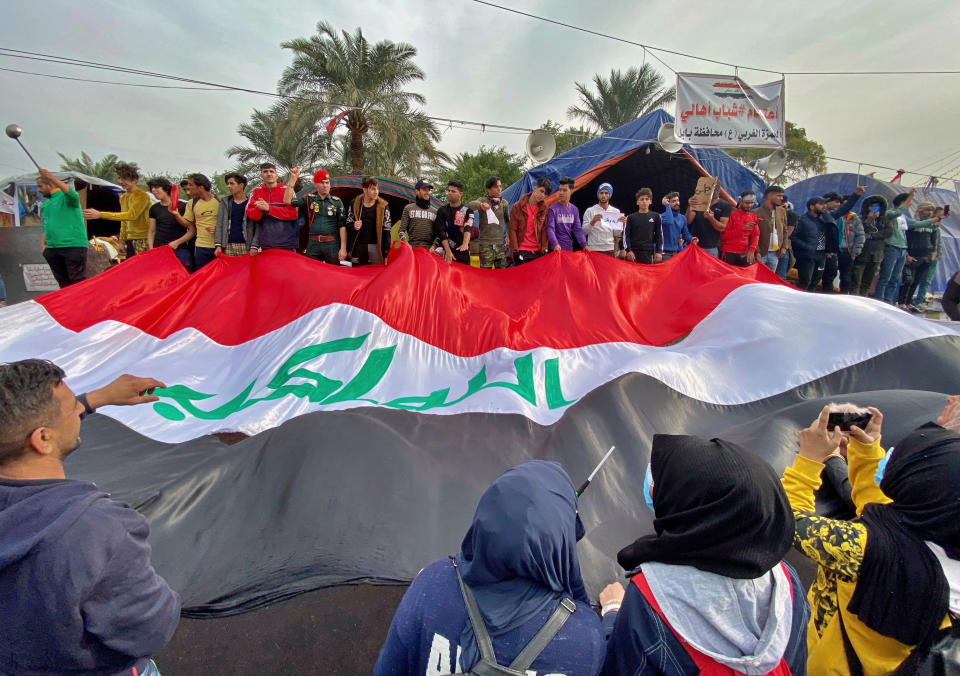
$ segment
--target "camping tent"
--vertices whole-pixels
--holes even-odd
[[[0,189],[13,197],[15,203],[12,210],[15,226],[21,226],[21,220],[33,215],[39,223],[38,205],[41,198],[36,188],[36,180],[40,175],[36,172],[0,179]],[[93,188],[81,197],[84,205],[104,211],[119,211],[119,196],[123,191],[122,187],[102,179],[74,171],[51,172],[55,176],[69,184],[83,183]],[[120,222],[101,221],[88,222],[88,232],[92,235],[99,235],[117,234]]]
[[[663,124],[673,121],[673,117],[662,110],[656,110],[572,149],[526,172],[522,178],[505,190],[503,196],[512,204],[531,191],[540,177],[547,177],[556,189],[560,177],[569,176],[576,179],[576,191],[571,200],[581,211],[595,203],[597,187],[604,182],[612,183],[615,191],[610,202],[626,213],[635,210],[634,192],[642,186],[653,189],[655,206],[666,193],[675,190],[680,191],[683,209],[700,176],[710,175],[717,177],[727,199],[746,189],[752,189],[761,194],[766,185],[757,175],[718,148],[698,148],[685,144],[677,154],[666,153],[655,143],[658,131]]]
[[[864,197],[871,195],[879,195],[885,198],[892,208],[892,200],[898,194],[908,191],[909,187],[896,183],[885,182],[871,177],[852,173],[833,173],[816,176],[799,182],[786,189],[786,196],[794,205],[797,212],[802,212],[808,199],[814,196],[819,196],[831,191],[846,194],[852,193],[858,184],[865,187]],[[960,201],[955,191],[937,188],[918,188],[913,202],[914,206],[921,201],[929,201],[938,206],[950,205],[951,215],[942,224],[943,256],[931,283],[930,291],[935,294],[942,293],[951,275],[960,269]],[[859,210],[859,201],[854,209]]]

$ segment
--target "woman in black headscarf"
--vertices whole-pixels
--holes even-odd
[[[860,518],[850,523],[814,516],[813,491],[817,488],[824,459],[837,452],[844,438],[839,430],[828,430],[829,407],[825,407],[817,421],[800,433],[800,452],[793,466],[784,471],[783,481],[796,517],[796,545],[820,566],[809,595],[813,615],[808,633],[810,673],[849,674],[885,674],[893,672],[918,647],[922,653],[949,624],[949,614],[960,611],[960,434],[931,422],[912,431],[890,455],[879,488],[875,482],[876,468],[885,454],[880,444],[883,415],[871,407],[872,419],[866,429],[852,428],[847,450],[854,501]],[[939,420],[947,424],[953,400]]]
[[[807,608],[797,574],[781,561],[793,538],[793,521],[788,500],[773,469],[760,458],[729,442],[686,436],[656,435],[652,443],[651,466],[656,535],[644,536],[619,552],[618,561],[628,572],[631,581],[622,606],[613,623],[603,674],[692,674],[726,669],[751,675],[804,673]],[[609,626],[611,613],[604,616],[604,624]]]

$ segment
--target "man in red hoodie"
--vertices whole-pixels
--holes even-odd
[[[745,267],[755,262],[755,253],[759,240],[759,223],[757,215],[751,212],[756,203],[756,193],[750,190],[746,190],[740,196],[737,207],[731,214],[726,227],[721,234],[721,259],[729,264]]]
[[[284,203],[284,194],[286,186],[278,181],[276,166],[271,163],[264,163],[260,165],[262,184],[253,190],[249,199],[246,213],[249,219],[259,224],[260,246],[261,250],[274,249],[283,249],[294,251],[299,247],[298,209]]]

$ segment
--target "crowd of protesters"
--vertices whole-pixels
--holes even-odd
[[[647,481],[637,476],[633,482],[655,514],[654,533],[625,544],[616,556],[628,583],[608,583],[592,608],[580,571],[576,544],[585,534],[574,486],[561,464],[537,460],[507,470],[483,494],[456,556],[430,563],[417,575],[399,604],[374,669],[375,675],[468,673],[483,674],[645,675],[742,674],[949,674],[960,666],[960,398],[953,396],[935,421],[920,426],[886,452],[881,445],[883,414],[874,407],[859,411],[847,432],[830,420],[851,405],[825,406],[816,420],[798,434],[799,452],[781,476],[757,454],[729,441],[676,435],[654,435]],[[64,381],[64,372],[49,361],[31,359],[0,366],[0,673],[119,673],[158,676],[152,656],[170,641],[179,619],[180,597],[152,567],[146,519],[87,483],[65,479],[63,461],[78,445],[82,418],[101,406],[149,403],[161,381],[124,375],[102,388],[76,396]],[[784,560],[791,547],[817,565],[816,578],[806,593],[797,572]],[[844,507],[823,498],[821,483],[832,483]],[[825,477],[839,464],[844,482]]]
[[[405,206],[396,225],[374,177],[363,177],[361,193],[348,205],[331,193],[330,175],[322,168],[312,175],[312,188],[299,191],[301,167],[292,168],[287,185],[280,181],[275,164],[260,164],[261,184],[247,194],[247,178],[238,172],[226,175],[227,196],[216,197],[209,177],[192,173],[179,184],[185,199],[174,200],[174,186],[164,177],[146,181],[155,201],[136,185],[140,176],[135,166],[120,163],[116,169],[123,192],[118,213],[81,208],[76,191],[43,169],[37,185],[43,196],[44,254],[60,286],[84,280],[86,251],[85,218],[120,221],[119,248],[129,257],[160,246],[170,246],[189,272],[202,268],[219,254],[251,257],[268,248],[297,252],[330,264],[361,265],[385,262],[392,239],[436,253],[449,263],[471,265],[471,243],[474,238],[481,268],[502,268],[526,263],[556,251],[592,251],[642,264],[662,263],[693,244],[731,265],[748,266],[760,262],[785,281],[795,267],[795,285],[802,290],[835,293],[838,279],[839,293],[871,297],[913,312],[932,308],[925,299],[942,252],[940,225],[946,213],[929,202],[920,202],[910,216],[915,190],[897,195],[889,206],[881,195],[863,196],[862,186],[846,197],[833,192],[810,198],[802,211],[795,211],[778,185],[766,189],[759,203],[753,190],[741,193],[733,206],[715,191],[708,205],[691,196],[682,213],[680,192],[669,191],[655,210],[653,190],[641,187],[635,194],[636,211],[627,215],[609,203],[615,187],[605,182],[597,190],[597,202],[582,213],[570,201],[576,187],[574,178],[562,177],[556,190],[549,179],[539,178],[532,192],[511,206],[501,197],[502,180],[494,175],[485,182],[485,194],[467,202],[462,181],[450,180],[446,186],[446,202],[437,209],[431,201],[433,185],[422,178],[414,185],[414,201]],[[953,279],[945,294],[944,311],[953,319],[960,319],[960,280]],[[306,248],[300,247],[302,230],[307,232]]]

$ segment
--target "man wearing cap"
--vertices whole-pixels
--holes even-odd
[[[419,179],[415,185],[415,201],[405,206],[402,212],[398,235],[401,241],[408,242],[411,247],[422,248],[432,251],[438,246],[439,238],[436,228],[437,208],[432,205],[430,197],[433,187],[427,180]]]
[[[906,233],[907,249],[906,260],[903,271],[903,277],[899,300],[899,305],[914,312],[919,309],[912,303],[922,278],[931,264],[936,251],[936,229],[941,220],[935,216],[936,206],[928,201],[918,204],[916,213],[917,219]],[[927,220],[931,221],[929,226],[921,226],[917,224]]]
[[[854,192],[846,198],[835,192],[828,192],[823,196],[825,213],[829,217],[824,219],[825,251],[824,269],[821,277],[822,281],[822,293],[834,293],[833,281],[837,276],[840,263],[840,256],[845,232],[844,223],[844,217],[848,214],[864,191],[864,187],[857,187],[858,192]],[[829,220],[833,227],[825,222]]]
[[[283,249],[295,252],[299,246],[298,208],[283,202],[286,186],[278,180],[276,165],[268,162],[260,165],[262,184],[252,191],[246,210],[249,219],[259,224],[260,244],[261,250],[274,249]]]
[[[611,256],[615,256],[615,243],[622,234],[626,216],[609,203],[613,193],[613,186],[609,183],[602,183],[598,188],[597,193],[598,203],[588,208],[584,213],[582,221],[582,229],[587,239],[587,249]]]
[[[757,215],[752,212],[756,199],[756,193],[750,189],[741,193],[736,210],[731,213],[729,220],[721,235],[721,242],[722,260],[729,264],[744,267],[755,263],[755,252],[757,248],[760,233]]]
[[[290,184],[285,187],[283,203],[296,208],[306,207],[309,230],[309,239],[305,253],[310,258],[335,265],[347,257],[346,209],[341,199],[330,194],[331,183],[328,172],[322,169],[315,172],[313,179],[314,190],[304,197],[296,197],[294,187],[301,173],[301,167],[297,166],[290,170]]]
[[[759,236],[757,248],[757,260],[761,262],[782,279],[786,279],[790,257],[790,238],[793,228],[789,226],[787,211],[782,205],[784,190],[778,186],[769,186],[765,192],[764,202],[753,211],[758,216]]]

